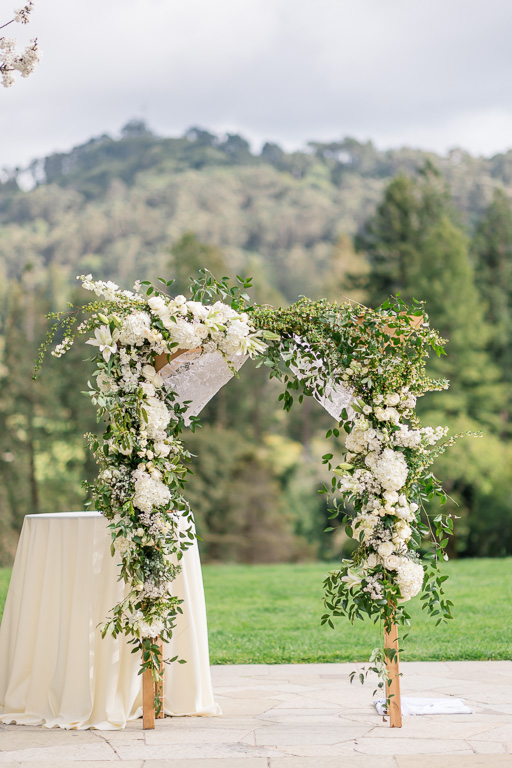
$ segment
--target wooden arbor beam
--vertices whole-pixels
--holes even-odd
[[[164,719],[164,681],[163,642],[161,638],[152,638],[151,642],[159,646],[161,655],[160,676],[160,680],[154,681],[151,670],[145,670],[142,675],[143,699],[143,729],[155,729],[155,719]],[[160,699],[160,709],[157,715],[155,709],[155,698]]]
[[[142,675],[143,701],[143,729],[155,729],[155,719],[164,719],[164,674],[163,651],[163,642],[161,638],[152,638],[152,644],[159,645],[161,656],[160,677],[160,681],[155,681],[150,670],[144,671]],[[171,354],[162,354],[157,356],[155,360],[155,368],[158,373],[166,364],[181,355],[185,351],[179,349]],[[160,711],[156,715],[155,706],[155,699],[160,699]]]
[[[387,671],[386,690],[386,698],[389,702],[388,709],[388,713],[390,720],[390,727],[402,728],[402,718],[399,667],[399,650],[398,627],[397,623],[393,621],[389,633],[384,629],[384,641],[385,651],[390,651],[394,651],[390,656],[386,653],[386,667]]]

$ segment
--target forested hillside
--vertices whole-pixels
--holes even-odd
[[[445,157],[408,149],[381,152],[351,139],[325,144],[313,143],[303,152],[288,153],[270,143],[256,156],[241,136],[220,137],[194,128],[178,139],[154,137],[143,124],[131,121],[118,141],[104,135],[70,151],[33,162],[29,170],[5,172],[0,187],[0,381],[0,559],[9,561],[24,514],[33,511],[56,511],[80,507],[85,499],[79,483],[95,472],[85,452],[83,434],[96,428],[88,400],[80,394],[88,377],[83,346],[59,362],[50,358],[38,383],[31,381],[32,361],[46,328],[45,313],[85,299],[75,288],[75,275],[91,272],[130,288],[136,278],[176,277],[176,292],[186,292],[189,275],[204,265],[217,274],[252,274],[255,300],[277,304],[293,302],[299,294],[342,300],[344,296],[375,306],[391,292],[426,300],[432,321],[450,340],[447,358],[432,364],[436,372],[453,380],[450,392],[430,397],[422,409],[426,422],[449,424],[454,430],[483,429],[485,437],[461,442],[435,469],[446,481],[458,519],[454,555],[501,555],[512,552],[510,415],[512,298],[512,153],[477,159],[457,149]],[[247,363],[239,381],[232,381],[205,410],[203,428],[188,440],[197,457],[189,493],[195,508],[207,558],[249,561],[292,559],[338,555],[346,545],[342,534],[324,538],[324,497],[315,494],[322,482],[320,438],[330,418],[311,401],[285,418],[277,401],[279,387]]]

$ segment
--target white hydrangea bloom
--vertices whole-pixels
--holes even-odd
[[[401,452],[396,452],[389,448],[385,448],[373,468],[373,473],[380,484],[385,490],[393,490],[397,491],[404,486],[409,472],[406,460]]]
[[[167,486],[159,479],[146,472],[135,472],[135,490],[133,502],[135,507],[146,513],[151,513],[153,509],[168,504],[171,498],[171,494]]]
[[[150,329],[151,323],[151,317],[145,312],[134,312],[124,318],[119,335],[119,342],[124,345],[141,346],[145,343],[147,333]]]
[[[424,576],[424,571],[421,565],[405,557],[401,559],[401,563],[397,571],[396,580],[401,592],[402,602],[406,601],[418,594],[422,587]]]
[[[146,413],[147,419],[147,424],[144,420],[146,433],[150,439],[156,439],[164,432],[170,421],[170,414],[167,407],[164,402],[155,397],[149,397],[143,407]]]

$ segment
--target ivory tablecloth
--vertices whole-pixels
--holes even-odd
[[[131,653],[133,647],[120,637],[102,639],[97,625],[103,622],[110,610],[125,594],[126,586],[117,580],[119,571],[118,561],[110,556],[110,536],[106,519],[96,512],[28,515],[23,526],[0,630],[0,722],[43,726],[47,727],[115,729],[142,715],[141,678],[138,674],[140,655]],[[171,715],[220,715],[220,709],[213,700],[209,663],[205,603],[197,542],[183,556],[182,571],[174,581],[175,593],[184,599],[182,616],[178,617],[172,641],[166,647],[166,659],[177,655],[188,663],[165,665],[165,713]]]

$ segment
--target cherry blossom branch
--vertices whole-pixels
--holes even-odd
[[[28,77],[35,69],[40,59],[40,52],[38,45],[37,38],[32,39],[29,44],[21,54],[16,51],[16,39],[7,37],[0,37],[0,74],[2,78],[2,86],[9,87],[13,85],[15,81],[13,73],[19,71],[22,77]],[[4,28],[15,22],[23,24],[29,23],[32,10],[34,5],[33,0],[28,0],[25,6],[15,11],[14,18],[2,25],[0,29]]]

